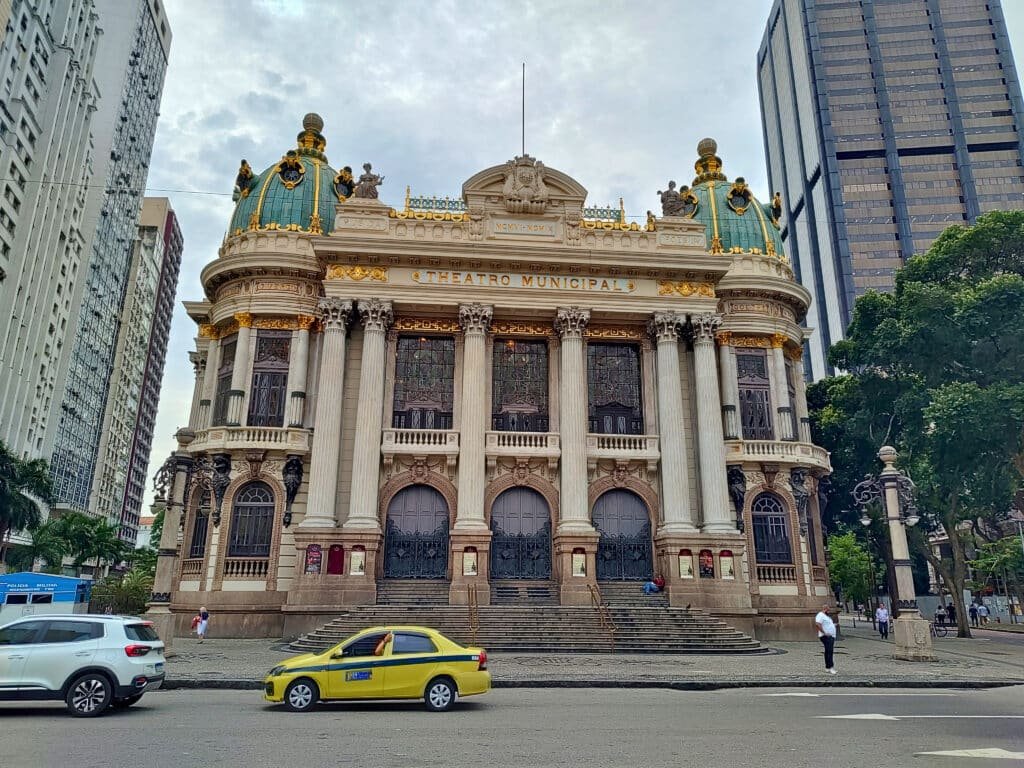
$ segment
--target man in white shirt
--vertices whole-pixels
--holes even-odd
[[[821,610],[816,615],[814,620],[819,639],[822,643],[824,647],[824,651],[826,672],[833,675],[837,674],[834,664],[834,660],[833,655],[836,636],[836,626],[829,614],[831,605],[824,605]]]
[[[876,610],[875,615],[880,635],[883,640],[887,640],[889,633],[889,623],[890,619],[888,611],[884,604],[880,604]]]

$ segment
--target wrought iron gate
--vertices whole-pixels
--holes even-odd
[[[492,536],[490,550],[490,575],[492,579],[526,579],[545,580],[551,577],[551,525],[549,520],[536,533],[530,534],[525,533],[511,534],[504,531],[497,523],[492,521]]]
[[[389,506],[385,528],[383,576],[387,578],[432,579],[443,579],[447,577],[449,541],[448,509],[443,497],[434,489],[425,485],[413,485],[396,494]]]
[[[642,500],[630,491],[618,489],[603,494],[595,503],[593,514],[594,524],[600,535],[596,560],[597,580],[649,580],[653,574],[651,525],[648,511]]]

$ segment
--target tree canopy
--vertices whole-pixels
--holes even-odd
[[[52,496],[52,484],[47,462],[41,459],[23,460],[11,453],[4,443],[0,442],[0,557],[2,555],[11,532],[23,530],[31,531],[43,524],[43,511],[40,504],[48,504]]]

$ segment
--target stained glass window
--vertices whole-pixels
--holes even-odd
[[[587,367],[589,417],[588,428],[591,433],[616,434],[643,434],[644,426],[643,422],[640,362],[640,349],[634,344],[589,343],[587,347],[588,369]]]
[[[736,353],[737,374],[740,404],[740,410],[743,438],[750,440],[774,440],[774,433],[772,425],[770,399],[770,388],[767,365],[767,358],[764,350],[754,349]]]
[[[220,343],[220,362],[217,372],[217,381],[214,408],[212,419],[212,426],[225,425],[227,418],[227,410],[237,344],[237,336],[229,336]]]
[[[523,341],[508,339],[495,341],[493,351],[492,417],[492,429],[501,431],[548,432],[548,349],[546,341]]]
[[[252,385],[249,403],[248,426],[283,427],[285,409],[287,400],[287,384],[291,335],[290,331],[260,331],[257,338],[255,357],[253,362]]]
[[[210,496],[208,492],[204,492],[194,516],[189,552],[189,558],[204,558],[210,511]]]
[[[416,337],[402,336],[397,339],[396,364],[392,427],[400,429],[452,429],[454,386],[454,339],[450,337]]]
[[[274,500],[272,491],[265,482],[252,482],[242,487],[235,497],[232,512],[228,557],[269,557],[274,513]]]
[[[767,564],[792,563],[792,552],[790,544],[789,529],[785,508],[778,498],[770,494],[762,493],[755,498],[751,508],[756,558],[757,563]]]

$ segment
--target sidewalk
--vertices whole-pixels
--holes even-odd
[[[1009,684],[1024,684],[1024,646],[1017,637],[989,637],[966,640],[951,637],[935,639],[936,663],[901,662],[891,658],[892,642],[883,641],[859,620],[857,628],[842,626],[842,638],[836,646],[837,676],[824,675],[821,646],[816,642],[771,644],[771,654],[749,656],[597,654],[492,654],[489,665],[495,687],[661,687],[691,689],[742,687],[831,686],[937,687],[986,687]],[[277,641],[214,639],[202,643],[182,637],[174,642],[174,656],[168,659],[166,688],[258,688],[261,679],[271,667],[293,654]]]

